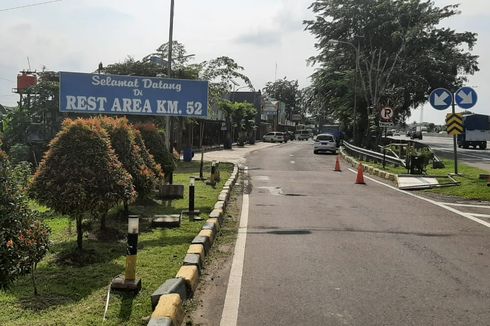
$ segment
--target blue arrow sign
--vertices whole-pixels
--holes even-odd
[[[429,99],[429,101],[432,107],[438,110],[445,110],[451,106],[452,102],[452,94],[447,89],[441,88],[437,88],[431,92]]]
[[[455,98],[456,104],[460,107],[464,109],[469,109],[473,107],[476,103],[478,98],[477,95],[476,91],[470,87],[461,87],[463,88],[458,89],[456,93],[455,94]]]

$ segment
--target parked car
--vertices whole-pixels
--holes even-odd
[[[295,139],[300,140],[307,140],[312,137],[312,135],[311,131],[307,130],[297,130],[295,134]]]
[[[263,141],[266,142],[286,142],[286,139],[283,132],[269,132],[263,136]]]
[[[320,134],[315,137],[314,149],[313,150],[314,154],[318,154],[320,152],[328,152],[333,153],[335,154],[337,150],[337,143],[335,139],[334,135],[325,133],[326,134]]]

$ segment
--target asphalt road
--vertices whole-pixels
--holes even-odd
[[[471,166],[477,167],[485,170],[490,171],[490,150],[488,147],[486,150],[476,149],[469,149],[457,148],[458,156],[458,161],[460,161]],[[453,140],[451,137],[433,137],[424,135],[423,139],[421,142],[429,145],[440,158],[449,159],[454,159]],[[392,138],[406,139],[410,138],[403,136],[399,137],[394,137]]]
[[[343,172],[334,172],[335,155],[312,155],[312,144],[304,142],[291,142],[252,153],[247,159],[250,181],[248,227],[240,232],[246,232],[246,241],[237,325],[490,325],[490,228],[442,208],[367,180],[367,185],[354,185],[355,175],[343,165]]]

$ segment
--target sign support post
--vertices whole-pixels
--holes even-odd
[[[457,150],[457,136],[455,135],[453,135],[453,139],[454,157],[454,167],[455,175],[458,175],[458,169]],[[454,116],[455,112],[455,107],[456,103],[454,98],[452,101],[452,113]],[[454,96],[454,94],[451,94],[451,96]]]
[[[463,109],[467,110],[471,108],[476,104],[478,97],[476,91],[469,87],[461,87],[455,92],[451,92],[447,89],[441,88],[434,89],[429,96],[429,101],[432,107],[438,110],[445,110],[451,106],[452,112],[446,119],[449,134],[453,135],[454,160],[455,174],[458,175],[457,144],[457,136],[464,132],[464,126],[460,115],[456,114],[455,109],[456,105]]]

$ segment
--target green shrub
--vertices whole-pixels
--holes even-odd
[[[140,154],[143,159],[143,160],[148,168],[152,171],[159,181],[163,179],[164,175],[161,166],[155,161],[154,157],[149,151],[145,144],[142,136],[140,131],[136,129],[135,130],[135,141],[137,146],[138,146]]]
[[[145,124],[138,124],[134,127],[139,130],[143,138],[145,144],[149,151],[153,156],[156,162],[161,165],[162,168],[165,175],[171,174],[175,169],[176,165],[174,160],[172,156],[168,150],[165,145],[165,139],[164,132],[156,127],[155,124],[149,123]]]
[[[136,145],[136,131],[128,121],[126,118],[113,118],[105,117],[100,119],[102,127],[108,132],[112,146],[121,163],[133,178],[133,182],[139,197],[143,198],[151,193],[157,182],[157,177],[150,167],[146,165],[144,158],[142,153],[143,149]]]
[[[31,150],[29,145],[18,143],[12,146],[9,151],[9,156],[11,160],[14,164],[23,161],[30,161],[31,159]]]
[[[30,169],[25,169],[25,165],[20,165],[16,167],[12,166],[4,152],[0,151],[0,288],[5,288],[9,287],[16,277],[31,272],[34,289],[34,293],[37,294],[34,274],[38,263],[45,255],[49,246],[49,229],[42,223],[37,215],[27,207],[27,197],[25,193],[25,183],[21,180],[26,180],[30,174]]]
[[[62,129],[50,143],[49,148],[33,178],[30,190],[32,195],[41,203],[61,213],[70,215],[76,219],[77,229],[77,247],[82,250],[82,219],[84,213],[104,212],[122,200],[133,200],[135,195],[132,178],[123,167],[112,148],[108,135],[97,120],[67,120],[63,124]]]

